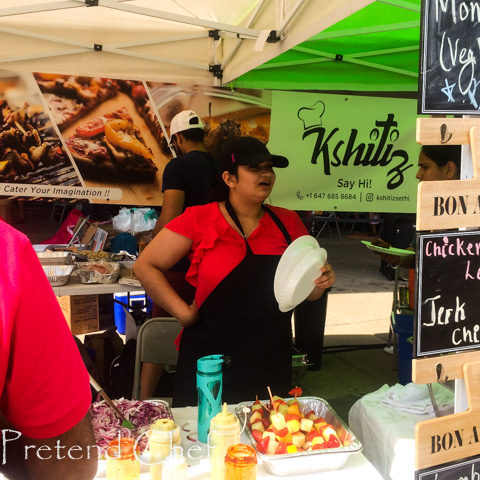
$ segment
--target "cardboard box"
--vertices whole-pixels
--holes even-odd
[[[103,250],[108,234],[107,232],[99,227],[96,227],[96,230],[93,237],[93,242],[91,248],[91,250],[95,252]]]
[[[76,295],[74,296],[65,296],[57,297],[57,299],[71,331],[74,335],[94,332],[99,330],[99,310],[98,295]]]

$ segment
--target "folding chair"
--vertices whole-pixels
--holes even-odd
[[[177,362],[178,352],[174,342],[182,328],[177,319],[170,317],[158,317],[147,320],[138,331],[132,398],[139,399],[140,389],[140,375],[142,362],[156,363],[175,366]]]

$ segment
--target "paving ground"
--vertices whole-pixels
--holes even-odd
[[[393,357],[382,350],[388,338],[389,322],[393,293],[393,282],[386,279],[379,271],[379,258],[362,245],[360,239],[369,239],[367,231],[352,234],[348,231],[342,231],[341,241],[334,229],[324,231],[319,239],[320,245],[327,250],[330,262],[336,271],[337,281],[334,289],[329,293],[324,345],[326,350],[322,357],[321,370],[309,371],[304,375],[302,384],[305,395],[324,397],[344,420],[348,420],[348,410],[355,401],[362,396],[377,389],[386,383],[393,386],[397,381],[397,371],[394,367]],[[33,243],[42,241],[54,234],[60,225],[57,217],[50,221],[51,206],[35,207],[26,206],[27,217],[25,223],[18,223],[13,226],[27,234]]]
[[[367,232],[351,235],[347,232],[342,232],[342,241],[336,234],[329,237],[328,232],[318,240],[329,254],[329,261],[336,271],[337,283],[329,294],[324,344],[326,348],[322,356],[322,365],[320,370],[306,372],[303,384],[305,394],[325,398],[342,419],[347,420],[350,407],[358,398],[379,388],[385,384],[394,385],[398,380],[398,373],[395,367],[392,355],[387,354],[383,349],[388,340],[393,294],[393,282],[388,280],[379,271],[379,258],[368,250],[359,240],[368,238]]]

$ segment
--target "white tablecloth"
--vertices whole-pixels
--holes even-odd
[[[335,480],[356,479],[381,480],[381,477],[375,468],[367,460],[363,454],[359,453],[350,456],[342,469],[337,470],[306,475],[301,475],[277,477],[269,473],[259,464],[257,468],[257,480],[265,479],[306,480]],[[205,480],[210,478],[209,473],[209,463],[207,457],[207,446],[199,441],[194,442],[190,441],[186,438],[187,433],[181,430],[182,445],[189,466],[188,471],[188,478],[192,480]],[[173,408],[173,414],[175,422],[181,427],[189,428],[193,432],[197,432],[197,407]],[[142,465],[141,480],[150,480],[150,476],[148,466]],[[96,479],[105,479],[105,465],[102,461]],[[249,442],[246,436],[242,437],[242,441],[248,444]]]
[[[363,454],[357,453],[350,456],[342,469],[306,475],[294,475],[277,477],[267,472],[260,463],[257,469],[257,480],[267,479],[271,480],[275,478],[289,480],[336,480],[355,479],[382,480],[382,478],[372,464],[370,464]],[[182,430],[182,446],[185,452],[190,452],[190,455],[186,455],[187,460],[190,465],[188,469],[188,478],[191,480],[203,480],[209,479],[209,464],[206,453],[207,449],[205,444],[189,441],[186,437],[187,433]],[[197,407],[186,407],[173,409],[174,420],[179,426],[183,426],[188,423],[193,433],[197,431],[196,418],[197,420]],[[96,480],[105,480],[106,476],[106,465],[105,461],[99,461],[99,466]],[[149,466],[142,465],[141,474],[141,480],[150,480]],[[249,443],[245,435],[241,440],[245,443]],[[0,480],[5,479],[4,475],[0,474]],[[191,449],[195,446],[194,450]]]
[[[75,295],[87,295],[108,294],[139,291],[143,291],[141,287],[116,283],[112,284],[83,284],[77,276],[73,276],[67,284],[63,286],[52,287],[53,290],[56,296]]]
[[[363,454],[376,468],[385,479],[396,480],[414,479],[415,443],[415,426],[417,422],[433,418],[435,414],[428,414],[420,415],[404,412],[393,407],[382,406],[381,402],[389,388],[387,384],[378,390],[363,397],[354,404],[350,410],[348,422],[350,428],[363,444]],[[438,384],[435,388],[437,402],[442,403],[450,400],[453,406],[453,393],[445,388]],[[418,386],[426,389],[426,386]]]

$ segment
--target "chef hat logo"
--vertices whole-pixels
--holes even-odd
[[[317,101],[310,107],[303,107],[298,110],[297,115],[299,119],[303,122],[304,130],[323,125],[321,118],[323,116],[325,109],[325,104],[321,101]]]

